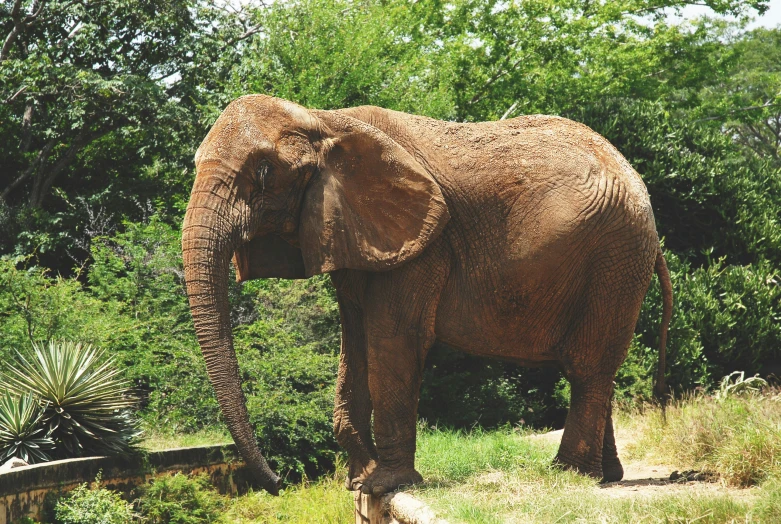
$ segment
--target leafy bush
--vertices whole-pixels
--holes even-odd
[[[555,368],[524,368],[514,364],[467,354],[436,343],[429,353],[425,366],[419,406],[419,416],[430,423],[456,428],[471,428],[478,425],[485,428],[499,427],[507,423],[537,427],[556,426],[562,423],[566,414],[566,400],[558,399],[556,392],[559,387],[560,373]]]
[[[672,109],[661,102],[611,98],[603,98],[568,116],[590,126],[609,140],[641,175],[649,191],[660,235],[665,238],[666,248],[688,259],[694,268],[704,264],[710,259],[726,257],[725,264],[747,264],[767,260],[777,267],[781,262],[781,222],[777,213],[781,203],[781,177],[771,160],[748,154],[718,127],[695,121],[682,111]]]
[[[110,351],[134,385],[134,390],[140,397],[144,420],[150,426],[164,426],[173,431],[196,431],[206,426],[219,426],[221,422],[219,408],[206,373],[205,364],[196,340],[184,286],[179,232],[155,213],[145,222],[124,224],[123,230],[109,237],[96,238],[92,245],[93,264],[87,275],[89,286],[86,291],[104,303],[112,305],[116,327],[105,335],[102,346]],[[231,287],[231,297],[235,304],[240,296],[237,285]]]
[[[58,501],[55,507],[56,524],[129,524],[133,522],[140,522],[139,516],[134,513],[132,504],[125,502],[117,492],[100,487],[100,474],[91,488],[85,483],[72,490],[69,494]]]
[[[19,354],[17,365],[11,366],[3,378],[9,390],[17,395],[32,394],[43,404],[43,420],[48,426],[48,434],[56,444],[56,456],[67,457],[113,453],[127,453],[139,434],[130,411],[136,401],[127,395],[127,384],[111,359],[104,359],[104,352],[80,343],[51,341],[48,345],[34,344],[32,359]]]
[[[727,265],[723,259],[713,261],[707,266],[695,268],[691,263],[668,251],[666,255],[671,274],[675,304],[669,333],[667,369],[668,384],[678,393],[696,388],[711,389],[719,379],[737,369],[749,374],[778,372],[772,365],[781,361],[781,281],[776,271],[767,261],[745,266]],[[638,335],[633,342],[626,362],[619,372],[616,382],[619,396],[649,398],[658,356],[658,335],[662,304],[658,282],[654,277],[636,327]]]
[[[209,483],[208,475],[204,473],[190,477],[181,473],[157,478],[141,488],[138,500],[138,506],[144,517],[144,522],[150,524],[196,524],[216,522],[226,506],[226,499],[218,494]]]
[[[0,257],[0,370],[14,360],[13,348],[27,347],[32,341],[58,339],[80,340],[102,347],[107,347],[104,343],[111,332],[119,328],[120,321],[114,313],[112,304],[103,302],[83,290],[78,278],[67,278],[52,275],[50,271],[34,265],[35,259],[31,257]]]
[[[37,399],[30,393],[20,396],[15,396],[6,390],[0,397],[0,464],[12,457],[17,457],[31,464],[48,461],[52,459],[46,452],[54,447],[54,443],[45,431],[43,420],[43,412]]]
[[[242,291],[253,298],[258,317],[253,323],[237,326],[235,330],[235,344],[239,359],[250,418],[264,452],[278,472],[291,480],[306,477],[313,478],[333,468],[338,446],[333,435],[332,417],[335,379],[338,364],[339,336],[338,310],[333,289],[327,275],[300,281],[273,280],[250,282]]]

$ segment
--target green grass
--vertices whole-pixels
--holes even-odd
[[[721,476],[720,484],[683,484],[661,490],[625,491],[618,497],[614,489],[601,489],[595,480],[550,467],[557,446],[549,441],[526,438],[526,433],[508,428],[492,431],[463,432],[421,428],[418,440],[417,465],[427,482],[408,491],[431,506],[439,516],[453,523],[556,522],[655,522],[676,523],[781,522],[781,434],[781,403],[778,393],[770,391],[764,395],[733,396],[721,400],[707,396],[691,397],[668,406],[666,424],[657,408],[648,407],[619,411],[616,416],[619,436],[632,435],[634,445],[622,455],[622,460],[667,463],[678,469],[705,468]],[[278,498],[258,491],[230,501],[221,522],[254,523],[340,523],[353,521],[352,494],[343,489],[343,466],[331,477],[287,487]],[[751,489],[737,488],[753,484]]]
[[[295,524],[320,523],[329,524],[341,524],[354,521],[353,495],[344,488],[343,477],[343,468],[340,468],[338,474],[312,483],[306,482],[282,490],[279,497],[273,497],[264,492],[254,492],[235,499],[223,518],[223,523],[251,524],[274,524],[278,523]]]
[[[700,522],[711,523],[734,522],[775,522],[781,515],[781,482],[770,484],[751,494],[741,489],[739,495],[705,493],[694,489],[661,496],[642,495],[616,498],[599,489],[597,482],[571,472],[557,470],[549,466],[556,447],[544,442],[525,440],[522,435],[505,430],[490,432],[473,432],[427,431],[420,434],[418,467],[426,479],[425,485],[406,490],[431,506],[437,514],[454,524],[459,522],[491,524],[509,522]],[[352,495],[343,489],[341,470],[335,477],[288,488],[277,498],[259,492],[235,499],[225,517],[225,522],[254,523],[335,523],[350,522],[352,517]]]
[[[744,521],[756,513],[748,497],[695,492],[655,496],[642,495],[619,498],[599,489],[597,482],[574,473],[551,468],[550,463],[555,453],[555,444],[526,440],[521,436],[508,431],[472,434],[437,432],[421,435],[419,466],[428,483],[408,491],[427,503],[442,517],[454,522],[484,523],[527,522],[727,522],[735,520]],[[771,504],[764,511],[777,511]]]
[[[233,443],[232,438],[228,432],[223,430],[206,428],[194,433],[175,433],[168,431],[161,431],[151,428],[145,428],[141,447],[150,451],[156,451],[175,448],[202,446]]]

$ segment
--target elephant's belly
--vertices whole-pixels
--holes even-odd
[[[502,274],[496,277],[479,281],[467,274],[451,276],[450,282],[443,291],[437,312],[435,331],[438,340],[448,345],[469,353],[495,357],[528,365],[540,364],[558,360],[556,348],[569,322],[569,304],[576,299],[574,290],[561,279],[553,278],[543,272],[539,274],[519,268],[515,270],[509,260]]]

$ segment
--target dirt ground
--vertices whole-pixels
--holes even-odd
[[[611,497],[621,497],[652,496],[667,494],[700,492],[706,494],[716,495],[721,494],[740,499],[750,498],[754,496],[756,490],[752,488],[739,488],[729,487],[718,481],[681,479],[675,480],[670,479],[671,474],[676,471],[682,472],[685,468],[671,464],[657,464],[640,461],[630,461],[622,452],[631,440],[631,435],[623,435],[617,430],[616,437],[616,443],[620,459],[624,468],[624,477],[621,481],[601,484],[596,489]],[[559,444],[564,430],[558,430],[547,433],[532,435],[526,438]]]

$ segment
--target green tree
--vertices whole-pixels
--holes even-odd
[[[24,254],[37,251],[45,264],[65,272],[74,257],[79,264],[89,257],[89,242],[94,235],[106,234],[125,217],[143,220],[150,212],[161,208],[178,214],[184,207],[192,180],[191,159],[206,129],[202,108],[220,73],[217,69],[232,61],[215,58],[237,53],[233,46],[248,33],[241,16],[203,0],[112,0],[105,2],[14,0],[0,4],[0,29],[3,46],[0,56],[0,176],[0,251]]]
[[[148,125],[157,117],[168,101],[165,86],[161,81],[175,74],[187,61],[186,46],[195,26],[188,1],[145,2],[132,0],[94,3],[33,1],[16,0],[3,5],[4,44],[0,56],[4,117],[10,128],[3,130],[6,138],[5,165],[2,199],[25,197],[30,208],[41,207],[57,177],[67,169],[82,150],[108,134]]]
[[[761,28],[734,37],[722,52],[730,57],[728,70],[713,82],[705,86],[699,94],[702,100],[700,121],[713,123],[724,127],[725,131],[733,136],[737,142],[760,156],[771,160],[775,168],[781,168],[781,29],[768,29]]]
[[[227,99],[249,93],[262,93],[282,97],[309,107],[334,108],[371,104],[445,118],[453,116],[452,93],[438,87],[437,74],[428,49],[434,39],[432,34],[415,32],[417,14],[404,2],[359,2],[339,0],[310,0],[301,2],[283,2],[252,11],[252,16],[264,28],[262,37],[248,41],[237,64],[232,68],[225,87]]]

